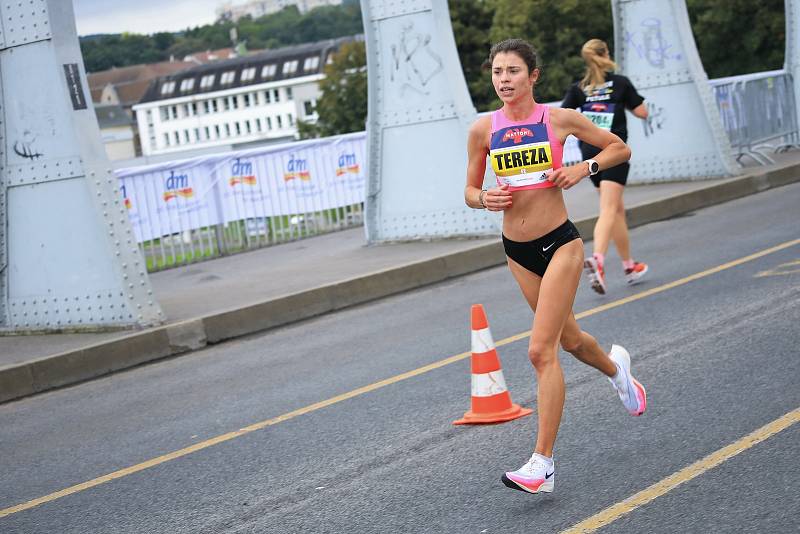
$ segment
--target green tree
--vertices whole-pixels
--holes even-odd
[[[320,81],[321,96],[316,105],[318,119],[316,123],[297,122],[300,138],[323,137],[365,130],[367,110],[367,78],[365,44],[361,40],[343,44],[333,56],[332,62],[325,67],[325,78]]]
[[[722,77],[782,68],[785,54],[785,9],[784,0],[763,0],[756,5],[744,0],[687,0],[687,6],[699,54],[709,78]]]
[[[544,102],[561,100],[568,87],[582,75],[584,67],[580,54],[580,49],[584,42],[592,38],[603,39],[613,48],[613,24],[611,14],[611,3],[607,0],[496,0],[493,24],[489,34],[493,43],[507,38],[518,37],[530,41],[537,51],[540,68],[540,78],[535,90],[537,100]]]
[[[449,10],[453,31],[462,69],[475,107],[480,111],[488,110],[490,105],[495,99],[495,94],[491,84],[491,77],[488,69],[483,66],[488,54],[491,43],[488,35],[492,25],[492,18],[493,0],[464,0],[449,2]]]

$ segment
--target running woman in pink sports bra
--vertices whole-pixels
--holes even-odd
[[[464,200],[472,208],[503,212],[503,241],[510,269],[535,315],[528,348],[528,356],[536,372],[538,429],[533,455],[519,470],[503,473],[501,480],[507,487],[532,493],[552,492],[554,487],[553,449],[562,414],[565,395],[564,379],[558,357],[558,346],[606,375],[630,414],[638,416],[646,410],[646,390],[631,375],[629,353],[619,345],[613,345],[607,353],[591,335],[581,330],[571,310],[583,268],[584,248],[579,233],[568,217],[562,193],[590,174],[619,165],[629,159],[631,152],[618,136],[598,127],[575,110],[549,107],[535,102],[532,90],[539,76],[534,48],[522,39],[508,39],[493,46],[489,54],[494,88],[503,103],[502,108],[477,120],[469,131],[467,181]],[[562,166],[562,142],[570,134],[600,149],[594,159],[567,167]],[[487,158],[495,173],[498,186],[482,190]]]

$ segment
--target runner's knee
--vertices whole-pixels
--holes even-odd
[[[536,369],[540,369],[555,362],[557,357],[557,352],[554,344],[541,342],[533,340],[529,345],[528,352],[528,356],[531,362]]]

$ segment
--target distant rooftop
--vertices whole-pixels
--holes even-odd
[[[199,65],[179,72],[159,77],[150,84],[140,103],[145,103],[197,94],[208,93],[249,85],[319,74],[323,72],[324,67],[332,53],[336,51],[343,43],[364,39],[362,35],[327,40],[264,51],[246,56]]]

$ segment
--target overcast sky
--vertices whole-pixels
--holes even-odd
[[[125,32],[149,34],[161,31],[175,32],[191,27],[212,23],[216,17],[216,9],[224,0],[73,0],[78,34],[80,36],[98,33],[120,33]]]

